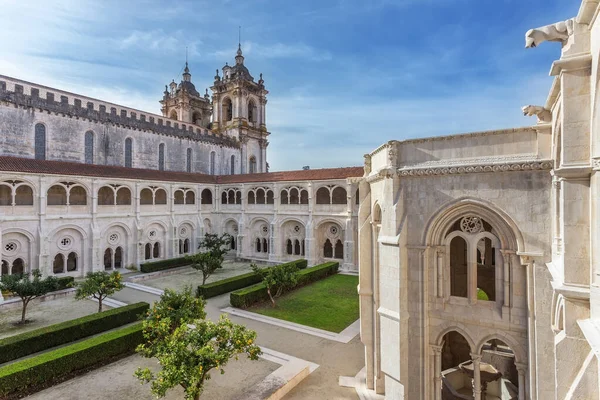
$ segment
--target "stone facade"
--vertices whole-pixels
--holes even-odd
[[[600,283],[597,250],[599,246],[597,154],[600,149],[597,110],[600,104],[597,94],[600,39],[599,2],[584,0],[577,18],[527,32],[526,47],[534,47],[544,41],[561,41],[561,58],[553,63],[551,73],[555,78],[546,105],[523,107],[524,114],[538,116],[538,124],[532,127],[425,139],[389,142],[365,156],[366,179],[360,185],[360,206],[358,215],[361,313],[361,337],[366,349],[367,386],[390,399],[599,399],[598,357],[600,353]],[[501,371],[502,377],[492,379],[491,371]]]

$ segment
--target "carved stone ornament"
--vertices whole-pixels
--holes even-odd
[[[462,218],[460,222],[460,227],[463,232],[472,234],[481,232],[483,229],[483,225],[479,217],[471,216]]]
[[[532,29],[526,32],[526,48],[533,48],[546,41],[563,42],[567,40],[573,34],[575,19],[570,19],[568,20],[559,22],[538,28]]]
[[[522,106],[522,111],[525,116],[537,116],[538,120],[538,123],[547,123],[552,122],[552,115],[551,111],[543,107],[539,106],[528,105],[523,107]]]

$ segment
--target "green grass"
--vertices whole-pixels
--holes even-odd
[[[283,295],[276,300],[277,305],[273,308],[270,302],[253,307],[248,310],[263,315],[333,332],[339,333],[359,318],[359,299],[357,291],[358,277],[337,274]]]

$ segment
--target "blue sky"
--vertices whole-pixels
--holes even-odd
[[[2,13],[0,73],[158,113],[163,87],[174,78],[179,82],[187,45],[193,81],[200,92],[211,85],[216,69],[233,62],[238,39],[238,26],[242,24],[242,46],[249,70],[257,78],[262,71],[268,91],[267,126],[271,133],[268,160],[273,170],[363,165],[363,155],[386,141],[530,125],[536,120],[521,116],[520,107],[527,104],[544,105],[552,81],[548,74],[552,61],[559,57],[560,45],[548,42],[535,49],[524,49],[524,33],[529,29],[576,16],[580,2],[571,0],[285,0],[164,1],[0,0]]]

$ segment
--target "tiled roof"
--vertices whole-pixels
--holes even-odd
[[[11,172],[98,177],[117,179],[125,179],[182,182],[197,183],[240,183],[315,180],[342,179],[350,177],[363,177],[363,167],[319,169],[254,174],[214,176],[205,174],[171,171],[162,171],[146,169],[130,168],[118,166],[109,166],[71,162],[42,160],[4,156],[0,156],[0,171]]]

